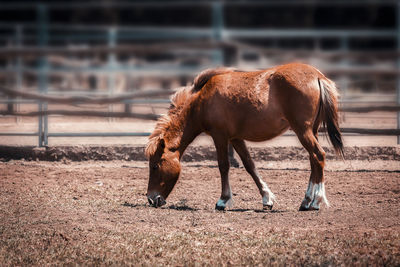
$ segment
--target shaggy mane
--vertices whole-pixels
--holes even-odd
[[[195,93],[201,90],[204,86],[213,76],[222,74],[226,73],[235,72],[235,70],[231,68],[221,68],[214,69],[207,69],[201,72],[194,80],[193,85],[179,88],[175,94],[170,98],[171,104],[167,114],[158,119],[157,123],[153,132],[150,136],[145,150],[145,154],[147,158],[150,158],[157,150],[160,140],[164,138],[165,133],[170,129],[175,128],[174,130],[178,130],[179,125],[176,125],[178,120],[176,118],[181,112],[190,97]]]
[[[155,128],[153,132],[149,137],[149,139],[145,150],[145,154],[147,158],[150,158],[156,151],[158,147],[158,145],[161,139],[163,139],[164,133],[165,131],[168,127],[171,122],[171,118],[167,115],[165,115],[160,118],[159,118]]]
[[[174,118],[183,107],[188,98],[192,95],[191,91],[192,87],[181,87],[175,94],[170,97],[171,103],[168,113],[159,118],[156,124],[155,128],[153,132],[150,136],[145,150],[145,154],[147,158],[150,158],[156,151],[158,147],[160,140],[164,138],[165,133],[171,126],[174,122],[173,116]]]
[[[231,68],[219,67],[221,68],[211,69],[207,69],[201,72],[194,80],[193,89],[192,88],[193,92],[195,92],[200,91],[203,87],[213,76],[228,73],[237,71],[235,69]]]

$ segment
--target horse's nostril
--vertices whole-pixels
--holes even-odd
[[[158,196],[152,197],[154,198],[148,197],[148,201],[150,205],[150,206],[157,207],[155,208],[162,206],[166,204],[166,202],[162,196],[160,195],[156,195]]]
[[[156,207],[160,207],[166,204],[166,202],[162,196],[160,195],[158,196],[157,196],[155,201],[156,203],[155,207],[156,205]]]

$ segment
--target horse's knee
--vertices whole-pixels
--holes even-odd
[[[325,157],[326,155],[325,151],[321,148],[322,149],[317,149],[316,154],[316,156],[319,162],[325,162]]]

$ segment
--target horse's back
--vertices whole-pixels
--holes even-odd
[[[204,108],[204,122],[207,132],[214,131],[225,131],[230,138],[237,138],[255,141],[261,141],[270,139],[280,134],[288,128],[288,124],[282,117],[282,111],[280,106],[274,101],[270,91],[269,78],[275,69],[269,69],[265,70],[252,72],[234,72],[216,76],[211,79],[202,90],[207,94],[206,100],[203,104]]]
[[[222,96],[234,104],[238,104],[248,102],[258,108],[267,104],[274,97],[281,95],[287,98],[288,94],[301,94],[305,96],[310,95],[314,96],[318,90],[317,78],[326,79],[324,75],[312,66],[300,63],[290,63],[267,69],[256,71],[235,71],[214,76],[210,80],[206,87],[214,93]]]
[[[203,124],[207,132],[218,131],[223,132],[231,138],[237,138],[255,141],[261,141],[270,139],[281,134],[298,123],[312,124],[318,111],[319,99],[318,78],[325,78],[317,69],[309,65],[297,63],[292,63],[264,70],[249,72],[237,71],[213,76],[205,85],[202,90],[203,98]]]

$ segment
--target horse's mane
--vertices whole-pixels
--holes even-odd
[[[193,84],[189,86],[179,88],[174,95],[170,98],[171,104],[167,114],[159,118],[156,124],[155,128],[153,132],[150,136],[145,150],[145,155],[149,158],[155,153],[158,147],[160,140],[164,138],[165,133],[170,130],[175,131],[180,131],[180,122],[177,118],[181,113],[186,104],[190,104],[190,101],[188,101],[195,93],[200,91],[204,86],[213,76],[233,72],[235,72],[235,70],[231,68],[227,68],[221,67],[222,68],[211,69],[207,69],[203,71],[195,77]]]
[[[200,91],[203,87],[213,76],[237,71],[238,70],[236,70],[232,68],[221,67],[219,68],[211,69],[207,69],[201,72],[194,80],[193,88],[192,91],[195,92]]]

